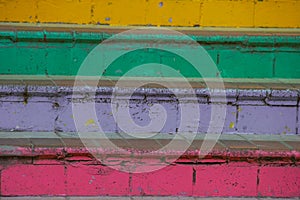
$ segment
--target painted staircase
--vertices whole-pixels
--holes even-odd
[[[300,4],[298,0],[282,1],[242,0],[238,1],[212,0],[165,0],[161,1],[119,0],[90,0],[72,1],[34,0],[23,1],[0,0],[0,187],[1,199],[180,199],[249,198],[253,199],[272,198],[300,198],[300,139],[299,135],[300,43]],[[81,70],[83,65],[94,67],[94,63],[102,65],[108,64],[106,69]],[[200,57],[195,55],[190,45],[201,48]],[[196,70],[193,62],[203,64],[202,73]],[[106,48],[99,54],[94,50],[104,43]],[[92,53],[97,62],[85,61]],[[172,51],[156,48],[163,45]],[[120,55],[110,63],[112,55]],[[146,48],[134,48],[146,43]],[[137,35],[134,29],[142,30]],[[169,71],[162,66],[170,66]],[[116,36],[119,40],[111,42]],[[131,71],[140,66],[139,70]]]

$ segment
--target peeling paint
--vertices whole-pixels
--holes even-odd
[[[0,87],[0,108],[1,114],[0,129],[8,131],[12,130],[23,131],[46,131],[69,132],[76,132],[72,111],[72,105],[70,101],[70,95],[74,92],[71,86],[59,87],[61,95],[57,96],[57,88],[54,87],[50,90],[49,86],[43,86],[29,87],[28,94],[29,97],[26,105],[24,105],[22,96],[26,88],[21,85],[11,85],[11,87]],[[271,104],[265,104],[262,100],[268,96],[264,89],[256,90],[254,96],[254,90],[248,89],[239,89],[238,93],[233,93],[230,89],[226,89],[225,93],[229,95],[231,103],[225,104],[225,102],[214,102],[219,107],[226,107],[227,111],[224,127],[222,133],[230,133],[275,134],[297,134],[299,120],[297,107],[298,103],[298,96],[293,97],[295,102],[291,103],[293,100],[284,89],[282,97],[273,99]],[[164,133],[177,133],[181,118],[178,102],[172,95],[172,89],[166,90],[155,88],[143,88],[136,91],[135,95],[132,96],[130,102],[130,114],[134,122],[142,127],[150,123],[149,113],[151,106],[158,104],[162,105],[167,111],[167,120],[163,127],[159,132]],[[112,113],[110,102],[113,97],[105,95],[111,92],[113,88],[107,87],[100,87],[96,96],[96,108],[98,121],[104,131],[108,133],[123,133]],[[181,131],[188,132],[195,129],[194,126],[199,126],[198,133],[206,133],[208,129],[211,117],[211,103],[209,99],[209,95],[205,89],[195,89],[196,94],[198,95],[198,99],[191,99],[186,103],[194,109],[199,109],[200,113],[200,121],[196,122],[192,118],[186,125],[181,127]],[[123,102],[127,99],[128,87],[127,89],[117,91],[125,94],[124,98],[118,94],[119,102],[116,107],[125,105]],[[94,130],[97,123],[96,119],[88,119],[82,124]],[[74,100],[83,103],[89,100],[90,97],[78,95]],[[290,101],[289,107],[279,102],[285,102]],[[181,90],[185,96],[190,92]],[[289,93],[294,94],[294,89]],[[13,91],[14,95],[8,95]],[[79,92],[82,89],[77,88]],[[31,112],[35,113],[34,117]],[[156,115],[160,113],[152,113]]]

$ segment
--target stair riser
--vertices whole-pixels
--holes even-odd
[[[168,114],[165,124],[161,130],[153,132],[167,133],[186,132],[192,132],[207,133],[212,114],[212,108],[218,108],[227,113],[224,123],[213,123],[211,127],[223,127],[222,133],[239,133],[276,134],[297,134],[299,122],[298,119],[299,112],[298,107],[298,92],[291,90],[287,91],[273,90],[271,95],[271,91],[261,90],[226,90],[227,96],[227,103],[220,99],[211,99],[208,95],[207,89],[200,89],[196,90],[197,98],[184,97],[180,103],[171,95],[170,91],[162,90],[161,91],[149,88],[147,93],[137,93],[131,97],[129,104],[131,117],[139,126],[145,126],[150,123],[149,110],[154,104],[161,104]],[[72,108],[72,88],[66,87],[60,87],[60,93],[50,93],[58,89],[40,86],[25,90],[23,86],[6,87],[2,86],[0,105],[1,114],[0,129],[7,131],[45,131],[76,132],[76,127],[74,121],[74,114]],[[111,92],[113,88],[101,88],[95,97],[96,101],[95,106],[97,113],[98,120],[103,130],[108,133],[121,133],[122,131],[113,115],[113,111],[116,118],[121,115],[119,110],[127,107],[128,96],[124,95],[128,90],[119,91],[122,95],[117,95],[117,99],[112,100]],[[84,123],[88,131],[99,131],[94,125],[97,119],[86,118]],[[74,101],[79,101],[88,102],[94,99],[83,94],[74,96]],[[197,108],[200,113],[200,117],[198,121],[193,114]],[[154,113],[155,118],[162,117],[162,112]],[[186,123],[180,124],[181,120],[181,116],[185,116]],[[112,109],[112,105],[120,109],[116,112]],[[131,129],[132,134],[140,129]],[[14,91],[14,95],[6,95]],[[48,91],[48,93],[39,93],[42,91]],[[216,117],[222,116],[218,113]],[[180,114],[185,111],[185,115]],[[183,108],[187,110],[180,110]]]
[[[190,164],[183,165],[179,164],[174,164],[153,172],[142,174],[130,174],[114,170],[106,166],[92,164],[88,164],[87,160],[83,161],[78,160],[74,162],[59,160],[45,160],[31,159],[26,163],[25,159],[21,162],[8,165],[2,162],[1,179],[1,194],[4,196],[35,196],[40,195],[63,196],[142,196],[146,195],[155,196],[181,196],[210,197],[299,197],[299,182],[300,168],[290,165],[262,165],[245,163],[213,164],[202,164],[198,165]]]
[[[298,67],[299,59],[299,50],[300,48],[298,35],[267,35],[243,34],[220,32],[207,34],[199,35],[187,32],[186,34],[199,43],[208,53],[218,68],[219,73],[210,75],[212,78],[220,75],[225,78],[300,78],[300,72]],[[76,75],[82,63],[89,53],[99,44],[104,40],[116,34],[104,30],[99,32],[79,32],[72,30],[67,30],[59,32],[51,31],[14,31],[2,30],[0,33],[0,40],[1,44],[0,53],[0,74],[41,75]],[[105,72],[104,76],[121,76],[136,65],[140,65],[150,63],[158,63],[166,65],[180,71],[181,74],[186,77],[200,77],[188,63],[180,61],[179,57],[169,53],[156,50],[149,51],[141,50],[143,51],[131,52],[115,62]],[[163,76],[169,76],[166,70],[162,69],[159,71],[145,69],[142,74],[135,72],[134,76],[143,76],[156,77],[159,73]],[[93,71],[86,75],[95,75]],[[162,35],[158,40],[165,40]],[[180,37],[174,38],[174,40],[179,41]]]
[[[161,1],[144,1],[134,0],[128,1],[106,0],[99,2],[95,1],[71,1],[51,2],[34,0],[30,0],[25,3],[21,1],[15,1],[3,0],[1,6],[0,21],[11,22],[47,23],[66,24],[102,24],[115,26],[140,25],[164,26],[207,27],[257,27],[255,28],[267,27],[271,28],[276,27],[285,27],[300,28],[299,20],[300,16],[298,11],[300,6],[298,0],[282,1],[253,1],[245,0],[228,2],[214,0],[210,1],[204,0],[192,1],[188,0],[178,1],[167,0]],[[289,13],[289,15],[284,15],[284,13]]]

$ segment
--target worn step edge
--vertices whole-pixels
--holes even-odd
[[[162,162],[162,157],[165,163],[169,160],[178,158],[177,162],[222,163],[231,161],[262,162],[266,163],[299,164],[300,158],[300,137],[297,135],[283,135],[279,136],[267,135],[262,136],[246,135],[221,135],[216,144],[211,151],[205,152],[205,150],[201,152],[201,146],[205,140],[205,135],[198,134],[185,151],[180,148],[163,150],[164,145],[175,141],[178,147],[182,144],[185,145],[189,142],[184,138],[172,140],[172,135],[163,135],[159,134],[151,139],[133,139],[132,137],[122,138],[117,134],[111,134],[109,138],[105,138],[103,135],[92,133],[80,133],[81,138],[73,134],[64,133],[60,134],[52,133],[17,133],[1,132],[0,135],[0,157],[43,157],[62,160],[73,160],[81,156],[92,158],[94,155],[102,157],[106,157],[122,159],[129,159],[133,158],[142,159],[153,159]],[[115,149],[106,143],[109,141],[116,145]],[[92,145],[87,147],[84,145]]]
[[[56,26],[26,25],[22,24],[20,25],[8,23],[9,24],[0,23],[0,38],[5,38],[14,41],[36,41],[36,40],[44,42],[51,41],[59,41],[63,40],[72,42],[77,41],[102,41],[109,38],[114,35],[126,31],[135,29],[138,27],[116,27],[114,28],[102,26]],[[172,30],[177,31],[187,35],[194,40],[200,42],[228,44],[233,43],[241,43],[250,45],[252,44],[259,45],[288,44],[294,44],[292,45],[300,44],[299,40],[300,34],[300,29],[228,29],[216,28],[188,29],[172,28],[168,30]],[[159,39],[172,39],[173,42],[178,41],[182,41],[182,37],[176,36],[172,37],[167,35],[163,36],[162,34],[158,35]],[[128,37],[129,40],[137,40],[146,38],[153,39],[154,35],[151,34],[141,36],[139,35],[135,37]],[[167,29],[154,29],[157,30],[164,30],[168,33]],[[147,27],[142,27],[146,30],[147,30]],[[152,28],[148,30],[154,30]]]

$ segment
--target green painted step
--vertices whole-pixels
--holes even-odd
[[[60,75],[75,76],[79,68],[86,57],[99,43],[110,37],[114,34],[107,31],[87,32],[66,31],[24,30],[0,30],[0,74],[17,75]],[[288,35],[272,34],[250,34],[252,35],[244,34],[233,35],[227,34],[194,34],[192,33],[188,35],[199,43],[208,53],[217,66],[221,74],[212,74],[211,77],[221,76],[225,78],[300,78],[300,35],[286,34]],[[121,76],[131,69],[142,64],[155,63],[159,63],[170,66],[180,72],[183,76],[191,78],[201,77],[185,59],[166,51],[158,50],[154,48],[133,51],[120,57],[111,64],[104,74],[106,76]],[[157,76],[173,76],[165,72],[163,68],[159,71],[148,68],[143,71],[144,72],[132,74],[132,76],[144,76],[148,77]],[[175,37],[174,40],[180,40],[180,37]],[[94,73],[84,75],[95,75]]]

